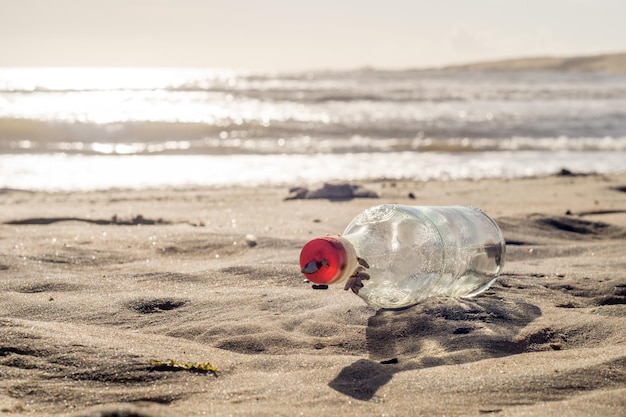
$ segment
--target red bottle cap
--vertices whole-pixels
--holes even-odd
[[[347,254],[346,249],[339,239],[332,237],[324,237],[314,239],[305,244],[301,251],[300,258],[300,262],[301,272],[312,282],[318,284],[329,284],[335,282],[343,276],[347,265]]]

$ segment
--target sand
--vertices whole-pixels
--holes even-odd
[[[525,71],[523,72],[535,71],[567,73],[590,73],[621,74],[626,73],[626,52],[619,53],[592,55],[586,55],[563,57],[553,57],[549,56],[522,58],[480,62],[467,64],[456,65],[443,68],[443,70],[456,71],[485,71],[510,72]]]
[[[53,416],[296,416],[626,416],[626,176],[564,175],[545,178],[421,183],[380,181],[360,185],[381,195],[379,199],[324,200],[285,200],[290,191],[283,188],[244,188],[48,193],[2,190],[0,215],[0,416]],[[437,298],[400,311],[377,310],[338,286],[314,291],[299,273],[297,262],[301,246],[310,238],[340,232],[358,212],[372,205],[390,202],[418,205],[475,205],[499,221],[507,242],[507,259],[502,276],[488,292],[472,300]],[[218,373],[154,365],[171,360],[184,364],[210,362]]]

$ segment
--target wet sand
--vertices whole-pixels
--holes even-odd
[[[384,181],[361,184],[381,198],[285,200],[290,191],[282,188],[245,188],[49,193],[2,190],[0,215],[0,416],[186,416],[207,415],[267,416],[376,416],[435,415],[458,416],[626,416],[626,176],[560,176],[530,179],[414,183]],[[504,272],[490,291],[472,300],[437,298],[400,311],[376,310],[339,286],[316,292],[297,271],[299,250],[309,238],[338,232],[365,207],[390,202],[419,205],[473,205],[481,208],[499,222],[508,245]],[[217,368],[217,374],[198,368],[207,361]],[[170,359],[191,369],[166,366]]]

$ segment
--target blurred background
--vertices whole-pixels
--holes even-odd
[[[626,172],[626,35],[622,23],[626,10],[624,1],[551,0],[518,2],[442,0],[438,2],[390,0],[385,2],[329,1],[301,2],[273,0],[261,2],[181,0],[25,0],[0,2],[0,187],[35,190],[86,190],[116,188],[215,186],[297,185],[332,180],[408,179],[419,180],[550,175],[564,170],[583,173]]]

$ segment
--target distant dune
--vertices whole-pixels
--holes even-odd
[[[482,71],[544,71],[584,73],[590,72],[605,73],[626,73],[626,52],[622,53],[608,54],[586,56],[564,57],[537,57],[512,59],[448,66],[441,69],[445,70]]]

